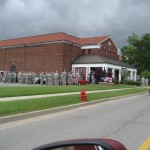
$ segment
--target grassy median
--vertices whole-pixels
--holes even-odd
[[[79,94],[74,95],[60,96],[43,98],[33,99],[24,100],[14,101],[4,102],[0,102],[0,114],[1,118],[3,116],[13,115],[16,114],[29,112],[39,110],[41,110],[53,108],[74,104],[81,103]],[[148,89],[142,88],[136,88],[134,89],[127,89],[119,91],[103,92],[96,93],[92,93],[88,94],[87,102],[88,101],[101,100],[101,99],[120,96],[126,95],[143,92],[148,92]]]
[[[34,85],[36,86],[17,86],[11,87],[0,87],[0,98],[4,97],[8,97],[23,96],[37,95],[48,94],[61,93],[74,92],[78,92],[85,88],[86,91],[99,90],[103,90],[112,89],[129,88],[134,86],[124,85],[118,85],[104,86],[97,84],[93,84],[95,85],[89,84],[91,85],[79,85],[63,86],[45,86],[47,85],[40,86]]]

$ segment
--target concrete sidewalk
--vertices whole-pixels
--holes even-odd
[[[34,99],[47,97],[62,96],[69,95],[80,94],[80,92],[71,92],[67,93],[61,93],[51,94],[37,95],[28,96],[24,96],[10,97],[0,98],[0,102],[5,101],[10,101],[21,100]],[[134,89],[132,88],[125,88],[121,89],[118,89],[104,90],[88,91],[85,92],[87,93],[94,93],[103,92],[118,91],[128,89]]]

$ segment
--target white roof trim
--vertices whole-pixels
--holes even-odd
[[[88,49],[99,48],[99,50],[101,45],[94,44],[96,45],[87,45],[81,46],[81,49]]]
[[[23,43],[22,45],[18,45],[6,46],[2,47],[4,46],[0,47],[0,49],[13,48],[24,47]]]
[[[56,41],[42,42],[38,43],[24,44],[17,45],[7,46],[1,46],[0,49],[10,48],[14,48],[28,46],[35,46],[48,44],[59,43],[64,43],[62,42],[66,43],[78,46],[80,47],[81,46],[75,43],[63,40],[61,41]]]
[[[101,64],[72,64],[72,68],[75,67],[73,68],[78,67],[102,67],[111,68],[115,69],[122,70],[123,66],[116,65],[105,63]],[[127,68],[128,71],[137,71],[137,69],[126,67],[124,68]]]
[[[117,52],[120,56],[121,54],[121,53],[120,49],[117,45],[115,41],[113,40],[111,36],[109,36],[109,37],[99,43],[100,44],[105,41],[109,39],[110,38],[116,47],[117,48]]]
[[[117,52],[120,56],[121,55],[121,51],[119,47],[118,47],[116,43],[112,38],[110,35],[110,38],[113,42],[114,44],[117,48]]]
[[[110,37],[109,35],[109,37],[105,39],[99,43],[97,44],[99,45],[103,42],[112,37]]]

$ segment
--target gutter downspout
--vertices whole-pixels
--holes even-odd
[[[4,46],[4,72],[6,68],[5,69],[6,65],[5,62],[6,64],[6,48]]]
[[[24,70],[26,73],[26,45],[24,45]]]

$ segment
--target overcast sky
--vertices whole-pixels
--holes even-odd
[[[79,37],[89,37],[107,35],[111,35],[111,36],[120,48],[125,45],[127,40],[128,36],[134,33],[138,35],[141,35],[145,33],[150,33],[150,0],[0,0],[0,40],[16,38],[36,35],[53,33],[60,32],[64,32]]]

